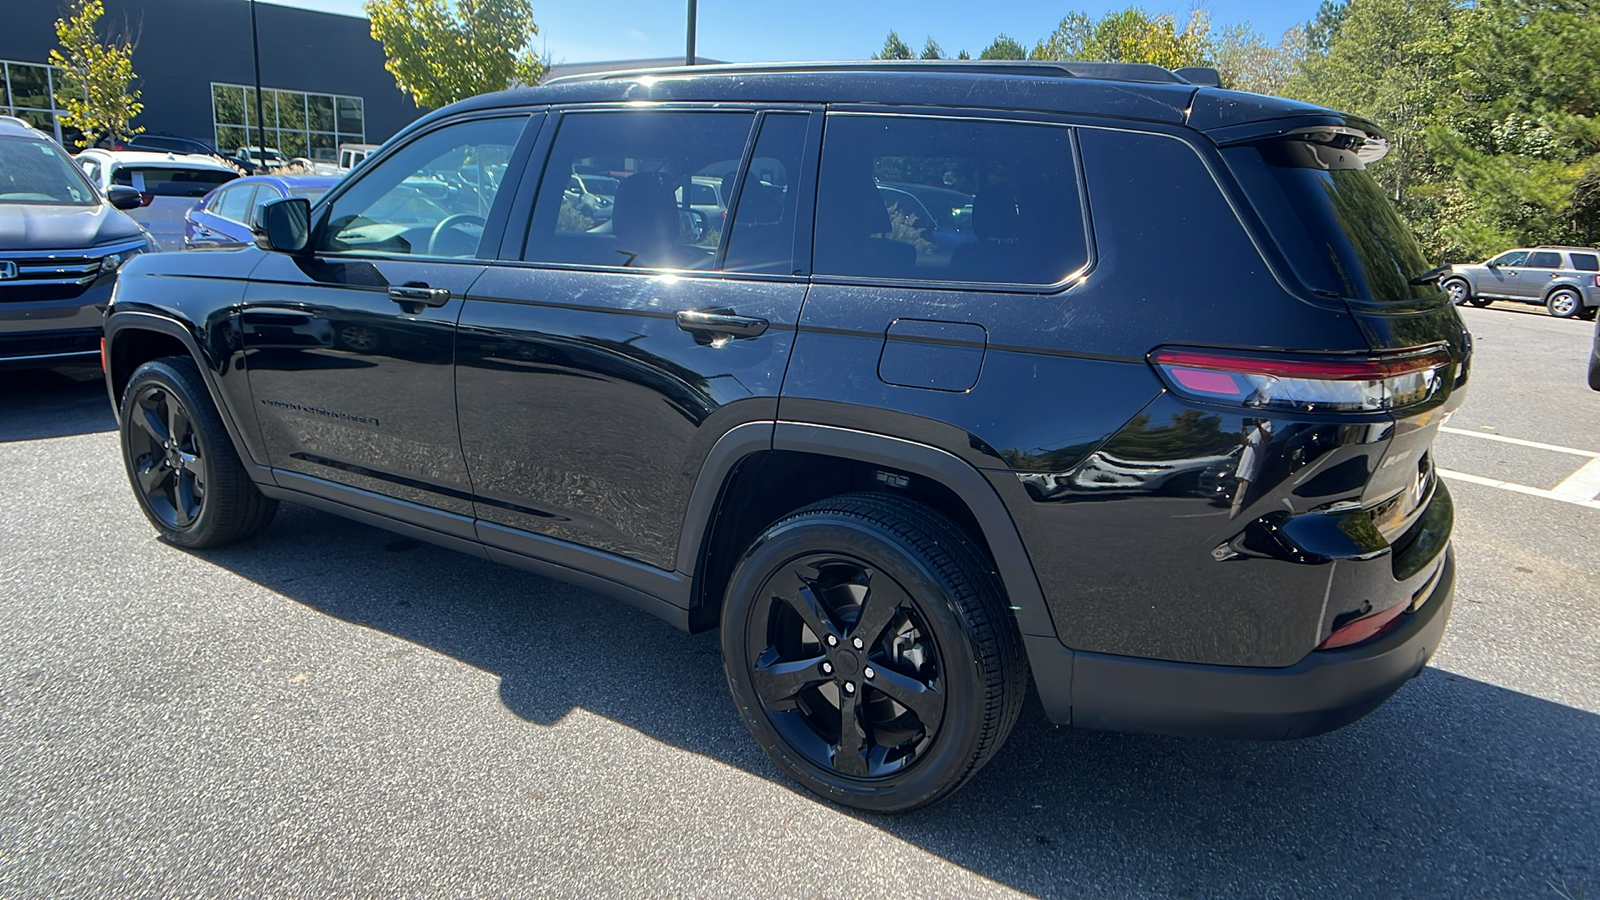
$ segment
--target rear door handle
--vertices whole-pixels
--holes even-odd
[[[753,338],[762,334],[769,326],[768,320],[758,317],[737,315],[732,309],[724,308],[680,310],[675,316],[678,327],[696,335],[697,340],[704,338],[707,343],[718,337],[731,338]]]
[[[449,290],[444,288],[431,288],[425,284],[417,283],[409,283],[402,286],[391,286],[388,290],[389,298],[401,306],[404,311],[411,314],[419,313],[423,307],[441,307],[450,300],[451,294]]]

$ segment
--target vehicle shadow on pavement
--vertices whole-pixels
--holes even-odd
[[[1008,743],[991,764],[949,802],[911,814],[884,817],[838,810],[992,880],[1035,895],[1198,896],[1598,896],[1600,887],[1600,716],[1432,668],[1373,715],[1334,734],[1290,743],[1247,743],[1084,732],[1050,726],[1033,696]],[[253,542],[199,555],[315,610],[434,650],[499,676],[504,705],[525,720],[549,726],[579,707],[684,750],[722,761],[796,790],[750,741],[727,695],[716,634],[687,635],[609,598],[287,504],[270,530]]]
[[[51,369],[0,371],[0,443],[71,436],[115,430],[116,422],[107,394],[104,378],[97,366],[76,366]]]

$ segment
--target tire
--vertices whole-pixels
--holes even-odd
[[[166,541],[191,549],[217,547],[248,538],[270,524],[278,503],[262,495],[245,471],[194,362],[186,357],[168,357],[143,364],[131,376],[121,402],[121,445],[128,478],[142,511]]]
[[[969,539],[944,518],[919,504],[886,494],[847,494],[805,507],[767,528],[748,549],[734,570],[722,612],[721,643],[730,691],[747,727],[763,750],[790,777],[826,799],[867,811],[900,812],[936,803],[958,789],[994,755],[1014,726],[1025,692],[1027,675],[1019,634],[997,576]]]
[[[1600,307],[1594,306],[1584,306],[1576,314],[1577,318],[1584,321],[1594,321],[1600,312]]]
[[[1468,301],[1469,304],[1477,308],[1483,308],[1488,307],[1493,301],[1489,298],[1472,297]]]
[[[1472,301],[1473,299],[1468,281],[1459,278],[1445,280],[1442,286],[1449,295],[1453,304],[1459,306]]]
[[[1577,292],[1569,288],[1559,288],[1551,293],[1547,299],[1546,305],[1550,315],[1561,318],[1574,318],[1582,309],[1582,298]]]

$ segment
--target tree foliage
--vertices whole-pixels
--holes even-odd
[[[1208,60],[1211,41],[1209,18],[1203,9],[1195,8],[1181,27],[1171,13],[1151,14],[1136,6],[1122,11],[1109,13],[1098,20],[1092,20],[1080,13],[1071,13],[1061,21],[1054,33],[1038,43],[1031,54],[1032,59],[1087,60],[1155,64],[1170,68],[1205,64]]]
[[[143,128],[130,123],[143,109],[139,91],[132,86],[135,78],[132,63],[134,42],[127,34],[114,38],[102,36],[99,21],[104,14],[103,0],[70,0],[66,18],[56,20],[55,28],[60,47],[49,52],[49,62],[60,69],[55,80],[55,101],[58,108],[65,110],[60,120],[62,125],[81,131],[80,147],[89,147],[105,136],[121,141],[143,132]]]
[[[891,30],[885,40],[883,48],[878,52],[873,54],[872,59],[895,60],[906,60],[913,59],[914,55],[911,49],[895,30]]]
[[[1022,60],[1027,58],[1027,52],[1019,42],[1002,33],[996,37],[992,43],[981,52],[979,58],[989,60]]]
[[[461,99],[514,86],[537,84],[545,69],[530,43],[538,33],[531,0],[366,0],[365,9],[371,23],[371,36],[383,44],[387,59],[385,68],[393,75],[399,88],[422,107],[437,108]]]
[[[927,37],[920,58],[926,60],[935,60],[945,58],[943,49],[940,44],[931,37]]]

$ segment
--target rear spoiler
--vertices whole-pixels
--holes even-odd
[[[1290,116],[1234,124],[1212,129],[1202,129],[1221,147],[1254,143],[1274,139],[1302,140],[1311,143],[1331,146],[1354,152],[1364,165],[1383,158],[1390,150],[1390,140],[1375,124],[1358,117],[1324,111],[1319,114]]]

